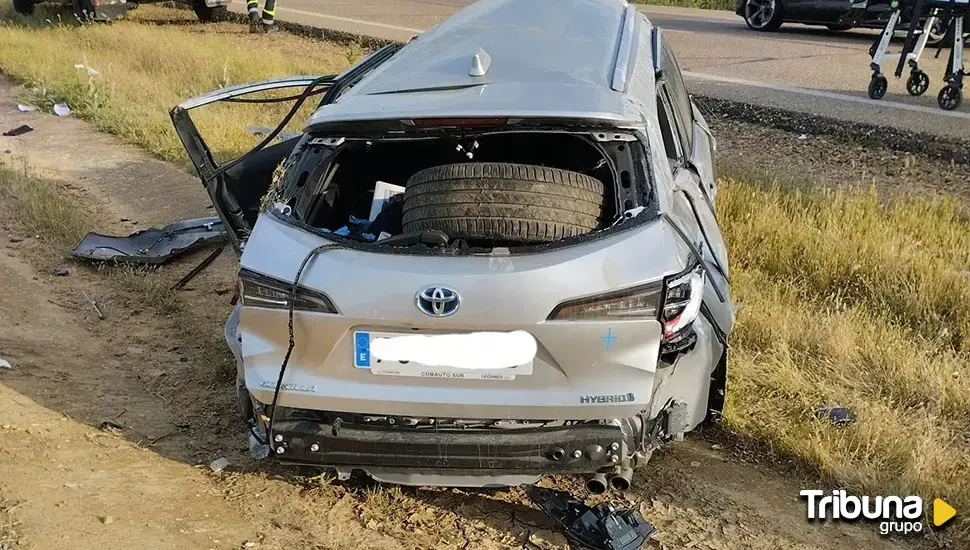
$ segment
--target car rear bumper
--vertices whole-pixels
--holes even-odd
[[[427,424],[417,427],[404,425],[403,419],[385,417],[369,422],[373,418],[341,413],[326,413],[322,419],[319,411],[281,409],[280,414],[287,418],[274,422],[274,456],[281,462],[381,472],[415,474],[423,471],[440,475],[472,475],[478,478],[495,478],[512,475],[539,475],[559,473],[591,473],[623,464],[635,448],[640,419],[634,418],[612,423],[582,423],[544,427],[500,428],[444,428]]]

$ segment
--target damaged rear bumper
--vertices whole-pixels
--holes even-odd
[[[456,476],[476,480],[462,485],[508,484],[498,479],[510,476],[528,476],[534,479],[541,475],[588,473],[610,469],[628,462],[635,445],[635,434],[639,432],[639,418],[603,423],[588,422],[541,427],[503,428],[444,428],[434,419],[393,418],[330,414],[326,420],[299,418],[304,415],[319,415],[318,411],[282,409],[274,425],[275,458],[284,463],[333,467],[339,471],[362,470],[376,478],[402,483],[401,476],[408,476],[416,484],[429,484],[428,474],[448,479],[442,484],[455,485]],[[407,426],[416,421],[418,426]]]

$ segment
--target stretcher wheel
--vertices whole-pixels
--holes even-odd
[[[888,82],[885,76],[881,75],[873,75],[868,86],[868,97],[875,100],[881,99],[885,94],[888,88]]]
[[[948,111],[956,109],[962,103],[962,92],[961,88],[952,85],[948,85],[940,90],[938,97],[938,103],[941,109],[948,110]]]
[[[926,92],[929,86],[929,77],[923,70],[912,71],[906,82],[906,88],[908,93],[913,96],[919,96]]]

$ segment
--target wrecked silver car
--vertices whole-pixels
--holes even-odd
[[[284,462],[331,467],[344,479],[357,469],[380,481],[414,485],[499,486],[533,482],[546,473],[588,474],[592,492],[629,488],[633,469],[646,463],[653,450],[717,416],[724,402],[728,336],[734,322],[725,245],[715,218],[714,138],[689,97],[678,65],[661,30],[622,0],[481,0],[406,45],[384,46],[341,75],[282,79],[224,89],[186,101],[172,110],[172,119],[240,258],[240,301],[227,323],[226,337],[238,361],[238,396],[256,448]],[[284,121],[253,150],[235,161],[219,164],[192,122],[189,111],[205,105],[288,88],[295,104]],[[300,105],[311,99],[320,103],[297,138],[277,140]]]

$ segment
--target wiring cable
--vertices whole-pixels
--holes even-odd
[[[253,148],[238,158],[231,161],[221,166],[208,175],[207,180],[211,180],[223,174],[227,171],[250,157],[264,148],[274,140],[292,119],[302,106],[305,101],[314,94],[314,89],[318,86],[324,83],[332,82],[332,77],[327,76],[318,78],[311,82],[297,98],[293,105],[278,125],[259,143]]]
[[[277,381],[275,386],[267,430],[267,441],[273,454],[277,453],[276,443],[273,432],[275,420],[277,415],[277,406],[284,376],[295,345],[294,324],[294,307],[300,280],[305,269],[311,260],[323,252],[344,247],[337,243],[328,243],[312,249],[304,258],[296,274],[290,290],[288,309],[288,347],[280,367]]]

